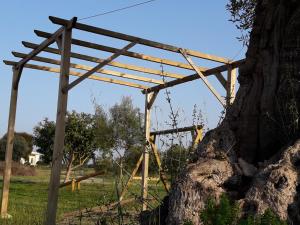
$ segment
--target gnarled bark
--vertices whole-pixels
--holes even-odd
[[[174,225],[182,224],[187,220],[192,221],[195,225],[200,224],[199,214],[209,196],[218,199],[221,193],[225,192],[235,200],[239,200],[245,213],[249,212],[260,213],[269,208],[276,212],[281,218],[290,220],[296,224],[300,224],[299,202],[300,142],[299,116],[300,108],[300,1],[292,0],[258,0],[256,11],[256,18],[250,39],[250,44],[246,56],[246,64],[240,68],[239,78],[240,88],[233,106],[229,109],[221,126],[207,133],[197,150],[194,162],[188,166],[178,178],[172,188],[169,198],[169,211],[167,224]]]

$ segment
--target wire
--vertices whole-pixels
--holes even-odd
[[[146,4],[152,2],[157,1],[155,0],[151,0],[147,1],[139,3],[132,5],[117,9],[109,11],[102,13],[101,13],[94,15],[82,18],[81,18],[77,21],[84,20],[96,17],[101,16],[108,14],[115,13],[113,12],[118,12],[124,10],[135,7]]]

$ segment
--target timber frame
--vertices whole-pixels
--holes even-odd
[[[233,61],[227,58],[203,53],[195,50],[186,49],[108,30],[84,24],[78,23],[76,17],[69,20],[53,17],[49,17],[52,23],[61,26],[53,33],[35,30],[35,34],[45,40],[38,44],[22,41],[24,46],[32,50],[28,54],[13,52],[14,57],[22,58],[20,61],[10,61],[4,60],[4,64],[12,66],[13,74],[9,114],[7,136],[7,141],[1,205],[1,217],[7,217],[8,202],[14,135],[19,82],[24,68],[50,72],[59,74],[59,84],[56,123],[53,158],[48,197],[45,225],[55,225],[62,160],[62,154],[64,145],[65,127],[65,118],[67,110],[68,92],[84,80],[89,79],[140,89],[145,96],[145,149],[137,165],[142,165],[141,194],[143,200],[147,199],[149,155],[150,148],[158,154],[155,144],[155,137],[159,132],[150,132],[151,108],[160,90],[195,80],[200,78],[216,98],[225,107],[230,106],[234,100],[235,94],[236,69],[243,64],[244,60]],[[121,40],[128,43],[121,49],[72,38],[73,29]],[[118,56],[124,56],[196,72],[188,76],[177,73],[164,71],[115,61]],[[186,63],[176,61],[130,51],[135,45],[146,46],[182,55]],[[105,59],[77,53],[71,51],[71,45],[112,53],[112,55]],[[222,64],[214,68],[208,68],[197,66],[191,57],[212,61]],[[225,90],[226,96],[222,97],[209,82],[207,76],[215,76]],[[105,66],[120,68],[146,74],[147,76],[136,75],[127,73],[104,69]],[[71,59],[81,60],[98,64],[92,67],[75,63],[71,63]],[[43,52],[60,55],[61,60],[39,56]],[[45,65],[29,64],[29,60],[59,66],[59,68]],[[69,80],[69,75],[79,77],[71,83]],[[161,180],[165,180],[161,166],[159,166]],[[199,134],[194,140],[197,144],[201,138]],[[146,211],[147,205],[143,203],[142,209]],[[223,77],[222,72],[227,72],[227,78]],[[49,46],[56,43],[58,48]],[[159,156],[155,153],[159,165]],[[115,79],[109,76],[120,77]],[[168,191],[167,183],[164,184]],[[156,76],[150,78],[149,75]],[[164,78],[169,78],[166,82]]]

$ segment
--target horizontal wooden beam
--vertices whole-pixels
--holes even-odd
[[[143,54],[129,51],[125,51],[122,55],[142,60],[163,64],[180,68],[184,69],[193,70],[193,68],[188,64],[180,62],[167,59],[160,58]],[[116,53],[119,49],[115,48],[98,44],[84,41],[76,39],[72,39],[72,44],[77,45],[83,47],[99,50],[112,53]],[[35,30],[35,33],[40,37],[47,38],[52,34],[41,31]],[[199,67],[199,69],[202,71],[208,68],[200,67]]]
[[[84,176],[80,177],[76,179],[75,178],[75,183],[77,183],[90,178],[102,175],[105,173],[103,172],[94,172],[96,173],[91,173]],[[59,187],[60,188],[73,184],[72,183],[72,181],[67,181],[69,182],[61,183]]]
[[[74,27],[77,29],[93,33],[111,37],[119,39],[137,43],[148,46],[152,47],[169,51],[178,53],[180,48],[175,46],[170,45],[157,42],[125,34],[116,32],[84,24],[80,23],[76,23]],[[207,54],[192,50],[186,49],[185,50],[188,55],[200,58],[218,62],[223,63],[230,63],[231,60],[221,57],[213,55]],[[68,21],[60,18],[54,17],[49,17],[50,20],[55,24],[63,25],[67,23]]]
[[[96,76],[95,76],[92,75],[87,78],[89,79],[106,82],[130,87],[141,89],[148,89],[149,87],[139,84],[114,79]],[[24,65],[24,68],[28,68],[38,70],[51,72],[56,73],[60,73],[60,69],[59,68],[55,68],[44,66],[29,64],[28,63]],[[83,75],[84,74],[74,71],[70,71],[70,75],[76,76],[79,77]],[[17,64],[17,62],[9,61],[4,60],[3,62],[7,65],[13,66]]]
[[[114,61],[107,64],[114,67],[126,69],[155,75],[162,76],[179,79],[183,78],[184,76],[179,74],[167,72],[165,71],[163,72],[160,70],[151,69],[143,67],[127,64],[122,63]],[[70,57],[74,58],[91,62],[100,63],[104,61],[104,59],[102,59],[94,57],[72,52]],[[60,50],[53,48],[49,47],[44,49],[44,52],[46,52],[54,54],[60,54]],[[22,43],[25,47],[29,48],[34,49],[38,47],[38,45],[33,43],[23,41]]]
[[[194,75],[187,76],[183,78],[167,82],[164,84],[155,86],[141,92],[145,93],[143,94],[147,93],[154,92],[167,88],[171,87],[188,82],[198,79],[200,79],[199,75],[197,74],[192,74]],[[228,65],[222,65],[205,71],[202,73],[206,76],[212,75],[214,74],[223,72],[228,70]],[[245,59],[240,60],[236,61],[235,61],[230,64],[230,65],[232,68],[236,68],[245,63]]]
[[[151,136],[156,135],[163,135],[177,133],[182,132],[186,132],[195,130],[203,128],[203,126],[201,125],[193,125],[195,126],[191,126],[180,128],[174,129],[170,129],[158,131],[154,131],[150,133]]]
[[[154,79],[140,76],[134,75],[129,74],[116,71],[109,70],[103,69],[99,69],[99,70],[95,72],[99,73],[112,76],[121,77],[129,79],[141,81],[151,83],[158,84],[162,84],[165,83],[161,80]],[[58,60],[52,59],[49,58],[36,56],[31,59],[35,61],[47,63],[55,65],[60,65],[62,61]],[[78,69],[86,71],[90,71],[94,67],[79,64],[71,63],[70,66],[72,68]],[[22,58],[26,57],[26,54],[17,52],[12,52],[12,54],[16,57]]]
[[[100,63],[92,69],[81,76],[77,79],[72,82],[66,87],[64,88],[66,91],[71,89],[80,83],[85,79],[92,75],[92,74],[96,72],[100,69],[105,66],[110,62],[111,62],[118,57],[123,53],[134,46],[137,43],[131,42],[133,43],[130,43],[123,48],[118,50],[118,51],[106,59],[102,62]]]

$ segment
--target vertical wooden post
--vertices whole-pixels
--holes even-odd
[[[227,88],[226,93],[227,91],[226,100],[226,106],[229,107],[233,102],[235,98],[235,91],[236,75],[236,68],[231,68],[231,66],[228,70],[227,79]]]
[[[151,104],[148,104],[152,101],[153,93],[146,93],[145,96],[145,122],[144,120],[145,126],[145,137],[146,141],[144,150],[143,154],[142,171],[142,184],[141,182],[142,190],[142,211],[143,211],[147,210],[147,206],[146,202],[148,194],[148,179],[149,159],[149,152],[151,147],[150,144],[150,133],[151,113]]]
[[[65,27],[62,38],[61,61],[61,68],[59,85],[58,98],[57,112],[54,145],[54,149],[52,159],[52,166],[49,187],[48,197],[48,201],[45,225],[56,225],[56,214],[57,208],[60,179],[61,169],[63,154],[64,143],[65,133],[65,124],[67,109],[68,91],[63,91],[69,83],[70,56],[71,48],[71,44],[72,28]]]
[[[8,206],[9,189],[11,173],[12,157],[13,152],[14,136],[14,132],[16,116],[17,103],[18,91],[19,82],[18,81],[20,77],[22,72],[22,68],[17,68],[13,67],[13,71],[12,86],[11,91],[10,106],[8,123],[7,136],[6,152],[5,157],[5,164],[3,176],[2,200],[1,203],[1,217],[3,218],[7,218],[8,216],[7,212]]]
[[[71,188],[72,192],[74,192],[76,188],[75,184],[76,186],[76,180],[74,178],[72,179]]]

